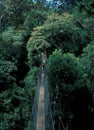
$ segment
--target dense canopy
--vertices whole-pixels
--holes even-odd
[[[46,56],[47,60],[46,59],[45,71],[47,78],[51,102],[52,116],[53,117],[55,130],[94,130],[94,0],[0,0],[0,130],[28,130],[31,112],[34,101],[34,97],[36,90],[41,70],[41,65],[43,53]]]

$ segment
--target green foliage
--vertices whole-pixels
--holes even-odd
[[[82,44],[82,40],[81,38],[85,39],[86,35],[86,32],[78,27],[77,27],[72,15],[68,14],[69,13],[65,13],[61,16],[56,14],[55,16],[50,16],[46,22],[45,22],[43,26],[37,27],[31,35],[32,35],[27,45],[28,52],[29,58],[31,57],[32,53],[32,51],[36,51],[43,50],[44,48],[46,49],[48,54],[53,51],[54,51],[55,48],[60,48],[65,52],[72,52],[77,54],[78,55],[80,50],[80,53],[83,47]]]
[[[62,54],[62,51],[60,50],[56,50],[53,54],[49,56],[49,58],[47,62],[47,69],[48,79],[50,87],[51,93],[52,105],[53,111],[53,115],[56,120],[55,121],[55,127],[58,128],[58,119],[57,121],[59,114],[63,118],[65,127],[66,127],[67,123],[69,123],[69,129],[77,129],[77,125],[79,124],[79,129],[83,128],[84,129],[85,129],[85,125],[81,123],[82,114],[83,115],[85,115],[90,116],[86,113],[89,112],[90,112],[89,107],[89,105],[91,105],[92,100],[90,91],[87,85],[87,74],[85,73],[85,69],[83,65],[80,62],[78,58],[77,58],[72,54],[68,53]],[[88,122],[87,118],[86,121],[87,122]],[[75,120],[75,124],[74,122],[73,120]],[[84,116],[83,119],[85,120]],[[78,123],[79,121],[80,123],[80,124]]]
[[[94,42],[93,40],[91,44],[89,44],[85,49],[84,47],[83,53],[81,59],[81,60],[85,67],[86,71],[88,75],[88,77],[90,81],[90,86],[94,91],[93,83],[94,85],[94,80],[93,82],[94,76],[94,69],[93,65],[94,61]]]
[[[43,11],[48,11],[49,8],[50,10],[49,5],[49,1],[45,0],[34,0],[34,5],[36,8],[37,9]]]
[[[27,31],[27,34],[31,33],[31,31],[32,31],[34,27],[42,25],[46,19],[47,15],[47,14],[44,10],[43,12],[38,10],[39,9],[34,8],[36,9],[31,9],[30,11],[26,13],[25,22],[24,20],[24,25]]]
[[[23,1],[18,0],[14,1],[16,0],[7,0],[6,3],[7,4],[4,4],[5,11],[4,9],[3,14],[2,25],[5,29],[7,26],[11,26],[17,29],[18,28],[22,29],[23,28],[28,32],[26,33],[30,33],[31,29],[32,31],[34,27],[38,25],[41,25],[44,21],[46,17],[47,13],[46,15],[46,6],[44,6],[45,2],[42,4],[42,6],[45,8],[44,11],[38,8],[40,5],[38,5],[34,2],[31,1],[33,0],[21,0]]]
[[[8,22],[4,24],[8,25],[13,26],[17,28],[18,28],[20,24],[20,26],[24,23],[25,17],[25,13],[29,11],[30,11],[32,3],[30,0],[20,0],[22,1],[18,0],[14,1],[16,0],[7,0],[6,3],[6,9],[4,13],[4,21],[8,20],[6,21]]]
[[[0,119],[1,120],[0,124],[0,128],[1,130],[5,130],[8,129],[6,130],[21,129],[21,130],[24,129],[27,125],[27,120],[29,120],[29,109],[30,105],[29,107],[30,104],[28,104],[28,100],[29,100],[26,96],[26,92],[24,88],[21,88],[17,86],[15,84],[11,86],[13,87],[8,89],[9,90],[3,91],[1,92],[3,93],[0,93]]]
[[[45,19],[47,14],[45,12],[43,13],[37,9],[36,10],[36,5],[30,0],[21,0],[23,1],[15,0],[17,1],[12,0],[8,0],[7,2],[6,0],[6,5],[4,6],[4,10],[2,10],[4,14],[2,20],[0,24],[1,29],[0,30],[0,60],[1,58],[0,65],[0,113],[0,129],[3,130],[15,130],[20,129],[18,130],[23,130],[28,128],[28,122],[30,118],[35,91],[36,89],[38,69],[36,68],[32,68],[29,72],[29,68],[27,64],[26,65],[27,59],[27,55],[26,44],[28,40],[31,30],[38,25],[42,25]],[[37,63],[37,59],[35,62],[35,59],[33,62]]]
[[[94,12],[94,0],[55,0],[51,2],[46,2],[46,0],[34,0],[36,1],[28,0],[10,0],[4,1],[2,0],[0,6],[0,113],[0,130],[23,130],[28,129],[28,121],[30,117],[31,113],[34,96],[36,90],[36,86],[40,71],[39,67],[41,64],[41,56],[44,51],[48,56],[47,65],[47,71],[49,83],[49,88],[51,96],[53,115],[55,123],[55,129],[58,130],[58,126],[61,121],[60,121],[58,117],[62,118],[65,128],[68,124],[70,130],[84,130],[88,129],[93,130],[94,128],[94,103],[93,99],[94,95],[94,68],[93,70],[94,56],[94,20],[93,16]],[[56,15],[55,10],[57,13]]]
[[[1,130],[6,130],[21,129],[23,130],[27,125],[27,123],[29,119],[30,104],[28,103],[30,99],[26,96],[26,92],[21,83],[21,81],[23,78],[26,72],[25,58],[26,52],[24,48],[24,38],[25,34],[23,30],[16,30],[11,27],[8,27],[6,30],[1,33],[0,38],[0,77],[0,114],[0,118],[1,122],[0,127]],[[24,65],[24,67],[22,66],[20,65]],[[23,68],[25,68],[24,70],[23,72]],[[32,92],[33,94],[33,91]],[[33,101],[33,98],[32,99]]]
[[[7,30],[2,33],[1,34],[0,40],[1,38],[0,47],[0,52],[1,54],[0,55],[1,59],[4,59],[12,61],[16,63],[19,62],[17,60],[19,59],[16,59],[20,57],[21,49],[21,47],[23,43],[22,41],[23,39],[23,31],[19,30],[20,31],[16,31],[12,28],[10,26]],[[19,50],[19,54],[18,52]]]
[[[0,85],[1,83],[0,91],[7,89],[14,84],[12,83],[15,82],[15,72],[17,71],[17,67],[16,66],[13,62],[8,61],[4,60],[6,61],[0,61]],[[11,74],[12,74],[12,75],[11,76]]]
[[[47,65],[47,69],[48,75],[50,82],[53,82],[49,84],[54,87],[57,86],[59,87],[62,86],[64,87],[64,84],[75,85],[76,82],[77,84],[77,82],[81,77],[84,73],[84,67],[79,63],[79,59],[75,59],[77,58],[72,54],[68,53],[66,54],[62,54],[60,51],[60,49],[58,53],[58,51],[53,52],[53,54],[49,57]],[[72,90],[72,85],[71,88]],[[53,78],[54,76],[54,80]]]
[[[12,66],[10,62],[9,61],[9,66],[7,65],[6,67],[6,64],[4,69],[4,63],[2,63],[2,66],[0,66],[0,72],[3,72],[2,73],[0,79],[0,81],[3,80],[3,83],[1,81],[0,83],[1,88],[0,89],[0,111],[1,109],[0,118],[1,122],[0,125],[0,129],[3,130],[9,130],[18,129],[22,130],[26,128],[28,128],[28,122],[30,118],[32,107],[33,102],[34,98],[35,91],[35,87],[37,83],[37,72],[38,70],[36,68],[32,69],[32,72],[29,72],[27,77],[26,78],[23,83],[24,87],[22,86],[17,86],[16,82],[14,81],[16,80],[13,76],[13,74],[15,70]],[[6,83],[6,76],[8,81]],[[1,71],[1,68],[3,70]],[[4,75],[5,77],[2,76]]]
[[[65,12],[71,12],[71,10],[82,0],[51,0],[52,6],[53,7],[55,8],[55,11],[61,14]]]
[[[31,89],[31,86],[34,87],[36,86],[38,78],[38,70],[39,72],[38,68],[34,67],[31,69],[30,70],[27,75],[25,79],[24,78],[25,85],[26,87],[30,87]]]
[[[82,13],[84,11],[89,15],[93,15],[94,13],[94,1],[92,0],[82,0],[82,3],[81,1],[79,5],[79,9]]]
[[[1,2],[0,5],[0,18],[3,14],[4,10],[4,4],[0,1]]]

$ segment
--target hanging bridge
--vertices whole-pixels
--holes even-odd
[[[51,107],[49,93],[48,88],[46,75],[44,69],[42,68],[41,74],[39,80],[38,79],[38,84],[36,90],[34,101],[34,104],[33,104],[31,117],[29,122],[29,126],[28,130],[55,130],[54,127],[53,119],[52,116]]]

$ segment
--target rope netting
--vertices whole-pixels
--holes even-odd
[[[28,130],[36,130],[37,125],[37,121],[38,109],[39,96],[40,86],[41,79],[41,75],[39,74],[37,86],[34,99],[34,103],[32,109],[31,118],[30,116],[29,126]]]
[[[55,130],[54,125],[52,114],[51,107],[50,97],[48,87],[47,77],[45,77],[45,130]]]
[[[44,80],[45,78],[44,83],[44,98],[45,112],[45,130],[55,130],[54,127],[54,122],[53,121],[51,108],[50,97],[48,89],[48,85],[47,78],[45,75]],[[36,130],[37,124],[38,110],[39,97],[40,87],[41,80],[41,76],[40,76],[38,81],[38,85],[37,86],[34,100],[34,104],[33,105],[31,117],[29,123],[29,129],[27,130]],[[44,72],[43,70],[41,70],[45,73],[45,69]]]

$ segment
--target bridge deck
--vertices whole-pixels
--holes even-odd
[[[39,98],[38,111],[37,125],[37,130],[45,130],[45,114],[44,101],[44,74],[42,71],[41,78],[41,82],[40,91]]]

